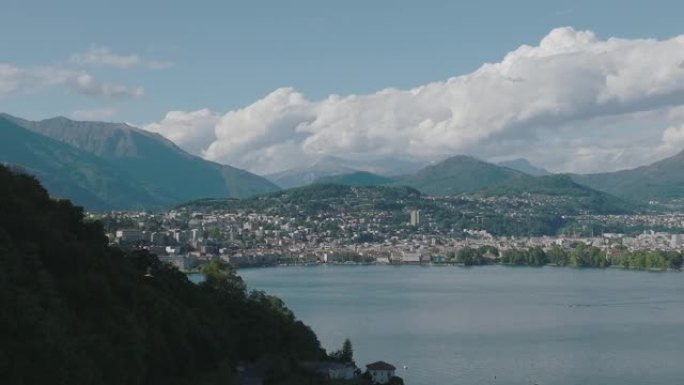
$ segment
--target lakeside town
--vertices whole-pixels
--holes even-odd
[[[469,264],[462,256],[466,250],[479,250],[480,264],[499,263],[509,250],[570,250],[578,245],[591,247],[613,265],[618,265],[627,253],[654,251],[680,254],[684,247],[684,233],[677,231],[684,226],[684,214],[644,215],[587,215],[576,219],[577,223],[589,222],[618,223],[673,230],[669,231],[644,230],[637,234],[614,233],[549,235],[543,236],[495,236],[482,229],[464,229],[459,232],[443,232],[435,229],[420,210],[407,210],[404,223],[389,222],[383,216],[335,214],[321,214],[307,218],[288,217],[243,211],[230,212],[219,210],[201,212],[179,209],[161,213],[135,212],[113,212],[106,214],[89,214],[89,218],[101,220],[105,224],[110,243],[128,247],[145,249],[184,272],[195,271],[203,264],[217,258],[239,267],[329,263],[362,264]]]

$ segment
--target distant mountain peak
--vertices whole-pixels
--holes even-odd
[[[396,181],[400,184],[404,184],[414,187],[424,193],[432,195],[454,195],[477,190],[515,178],[522,177],[523,173],[506,167],[500,166],[466,155],[455,155],[440,162],[426,166],[414,174],[405,176]]]
[[[551,175],[552,173],[545,169],[534,165],[528,160],[524,158],[518,158],[510,160],[496,163],[501,166],[507,167],[524,173],[533,176],[542,176]]]

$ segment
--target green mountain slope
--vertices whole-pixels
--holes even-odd
[[[243,170],[210,162],[184,152],[172,142],[157,134],[152,133],[124,124],[96,122],[80,122],[61,117],[35,122],[24,121],[25,127],[71,145],[105,159],[134,178],[152,183],[162,189],[173,193],[181,200],[194,199],[200,197],[216,197],[220,196],[241,197],[277,190],[275,185],[263,178]]]
[[[488,187],[475,193],[481,196],[494,197],[523,198],[540,203],[544,203],[547,207],[554,207],[554,210],[568,214],[586,213],[595,214],[623,214],[632,212],[638,207],[617,197],[577,183],[568,175],[535,176],[529,176],[513,179],[497,185]]]
[[[229,210],[240,209],[255,212],[297,217],[332,211],[337,212],[369,212],[379,209],[383,210],[389,207],[397,209],[420,200],[422,195],[419,191],[407,186],[354,186],[335,184],[317,183],[309,185],[280,191],[244,199],[205,199],[188,202],[176,207],[177,209],[196,210]],[[403,202],[401,205],[396,205],[397,200]]]
[[[146,385],[241,384],[236,370],[240,362],[255,363],[266,384],[325,384],[296,366],[298,362],[327,358],[314,333],[294,316],[279,299],[260,292],[247,293],[244,283],[232,270],[218,263],[213,263],[204,283],[195,285],[183,274],[144,251],[125,252],[108,246],[101,226],[95,222],[84,222],[82,210],[65,201],[53,201],[32,177],[14,174],[0,165],[0,326],[0,369],[3,384],[117,384]]]
[[[415,188],[426,194],[438,196],[453,195],[477,190],[526,175],[521,172],[499,166],[470,157],[458,155],[447,159],[439,163],[425,167],[412,175],[396,178],[398,184],[404,184]]]
[[[573,179],[577,182],[631,201],[647,202],[652,200],[665,201],[684,198],[684,151],[675,155],[652,164],[632,169],[606,173],[582,175],[572,175]]]
[[[111,168],[134,182],[154,187],[164,199],[157,201],[152,200],[153,206],[162,206],[167,204],[205,197],[244,197],[260,193],[278,190],[277,186],[263,178],[242,170],[207,161],[187,153],[168,140],[158,135],[123,124],[95,122],[78,122],[61,117],[33,122],[5,115],[3,116],[30,130],[76,148],[107,163]],[[149,201],[131,195],[131,201]]]
[[[53,196],[72,199],[79,204],[95,210],[146,207],[170,204],[176,200],[148,183],[134,181],[104,161],[90,154],[45,136],[29,131],[0,116],[0,162],[9,165],[17,166],[36,176],[48,189]]]
[[[392,178],[382,176],[368,172],[361,171],[353,173],[338,175],[322,177],[316,180],[314,183],[326,183],[343,185],[354,186],[378,186],[385,185],[395,182]]]

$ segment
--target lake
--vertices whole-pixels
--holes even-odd
[[[312,327],[328,351],[338,349],[347,337],[352,340],[357,364],[365,369],[365,364],[383,359],[395,365],[407,385],[476,384],[551,384],[650,385],[683,383],[684,377],[684,276],[679,273],[654,273],[613,269],[534,268],[493,266],[468,268],[449,266],[327,266],[243,269],[239,272],[250,288],[261,290],[281,297],[300,319]]]

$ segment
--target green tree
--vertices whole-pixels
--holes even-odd
[[[354,361],[353,356],[353,350],[351,341],[347,338],[343,343],[342,348],[330,354],[330,358],[336,361],[342,362],[346,363]]]
[[[202,266],[201,271],[205,276],[205,280],[203,284],[217,290],[223,291],[232,294],[244,295],[246,288],[245,284],[241,277],[238,276],[234,267],[233,266],[218,259],[215,259]]]

